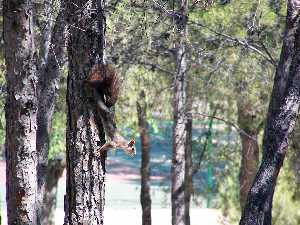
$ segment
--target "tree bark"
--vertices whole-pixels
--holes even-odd
[[[185,221],[186,225],[190,225],[190,208],[191,196],[193,192],[193,178],[194,170],[192,156],[192,138],[193,118],[189,116],[188,115],[186,126],[186,133],[187,131],[186,137],[185,158],[186,163],[185,168]],[[187,87],[186,112],[190,112],[192,111],[193,101],[193,83],[194,81],[191,76],[188,76]]]
[[[186,216],[185,214],[186,210],[185,203],[185,172],[186,166],[185,155],[187,135],[186,126],[187,123],[186,106],[187,64],[186,59],[186,35],[187,13],[187,0],[179,1],[179,16],[175,18],[178,31],[178,39],[176,55],[176,62],[177,70],[174,81],[174,100],[173,104],[174,114],[173,137],[173,152],[171,172],[172,185],[171,190],[172,218],[172,225],[185,225]]]
[[[69,63],[69,68],[67,92],[68,117],[67,124],[67,187],[65,199],[65,224],[78,225],[76,224],[103,225],[105,170],[105,160],[106,156],[102,154],[99,158],[95,156],[97,151],[105,142],[105,137],[100,117],[97,115],[96,105],[92,90],[85,85],[85,81],[92,67],[96,63],[103,62],[104,38],[104,34],[105,20],[103,11],[104,2],[99,0],[87,1],[76,0],[71,2],[67,1],[66,9],[67,11],[67,18],[70,25],[68,49]],[[79,9],[84,11],[78,14]]]
[[[293,134],[291,140],[292,138],[292,142],[291,145],[293,153],[292,156],[292,169],[294,173],[295,177],[296,188],[294,193],[293,198],[299,200],[300,198],[300,120],[298,120],[295,126]]]
[[[257,141],[258,129],[259,125],[256,124],[254,118],[257,117],[250,112],[253,112],[251,103],[247,104],[241,101],[237,103],[238,107],[238,126],[248,134],[240,133],[240,136],[242,144],[242,148],[240,172],[239,180],[240,182],[240,204],[242,210],[246,202],[248,193],[251,187],[257,172],[259,160],[259,146]]]
[[[41,48],[50,48],[47,58],[43,53],[42,60],[40,60],[40,73],[38,89],[39,91],[38,101],[37,128],[37,140],[36,145],[38,153],[38,164],[37,168],[38,182],[38,218],[43,221],[47,220],[43,216],[42,209],[43,211],[43,200],[46,182],[48,158],[50,132],[59,84],[59,82],[62,72],[61,68],[63,64],[65,53],[65,30],[66,28],[64,18],[64,5],[62,4],[54,26],[51,33],[51,40],[48,47],[44,46]],[[47,45],[43,41],[42,45]],[[43,50],[47,52],[49,50]],[[45,224],[44,222],[39,224]]]
[[[249,193],[245,207],[240,221],[240,225],[268,225],[272,224],[272,202],[277,178],[283,163],[288,146],[289,136],[293,129],[298,115],[300,99],[300,74],[299,70],[300,62],[300,51],[299,8],[299,2],[294,0],[288,0],[288,11],[286,21],[286,25],[283,44],[280,59],[275,76],[273,89],[268,112],[263,141],[263,155],[262,162]]]
[[[49,160],[48,165],[46,180],[45,191],[42,193],[44,194],[43,199],[43,204],[39,207],[42,207],[41,214],[40,224],[55,225],[55,215],[56,205],[57,191],[59,178],[61,177],[63,172],[65,168],[65,162],[66,161],[61,158],[57,158]]]
[[[243,209],[246,202],[248,193],[251,187],[257,172],[259,159],[259,147],[256,140],[257,138],[257,133],[250,133],[252,134],[247,133],[254,139],[252,139],[247,136],[243,134],[239,134],[242,142],[242,158],[241,163],[239,180],[240,182],[240,203],[241,209]]]
[[[5,54],[6,67],[7,95],[5,111],[6,121],[6,149],[7,153],[6,174],[7,179],[6,190],[8,224],[37,224],[37,204],[36,200],[37,196],[37,175],[36,171],[37,161],[36,141],[37,123],[37,110],[38,106],[36,85],[38,80],[36,65],[36,51],[34,39],[33,12],[33,2],[29,0],[20,1],[14,0],[4,0],[3,7]]]
[[[193,190],[193,170],[192,151],[192,126],[193,122],[192,118],[188,118],[186,128],[187,135],[185,155],[186,155],[185,161],[186,159],[185,176],[185,223],[186,225],[190,225],[190,207],[191,197]]]
[[[145,98],[145,94],[143,90],[140,94],[140,98],[137,103],[138,123],[141,142],[142,155],[141,168],[141,189],[140,198],[142,209],[142,225],[151,225],[151,205],[150,182],[150,145],[149,126],[146,115],[147,113],[147,106]]]
[[[55,18],[54,1],[52,0],[43,0],[41,1],[36,1],[34,4],[35,15],[34,16],[34,20],[36,27],[38,35],[36,35],[36,43],[39,49],[38,60],[38,70],[44,70],[41,68],[45,67],[46,64],[48,60],[49,53],[52,35],[53,23],[54,25]]]

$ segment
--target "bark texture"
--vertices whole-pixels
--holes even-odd
[[[39,71],[42,67],[44,67],[47,62],[49,54],[51,40],[52,34],[52,30],[55,19],[54,0],[43,0],[41,1],[35,1],[34,6],[35,13],[34,17],[34,21],[36,26],[37,34],[35,38],[36,38],[36,42],[39,49],[38,62]]]
[[[186,163],[185,168],[185,221],[186,225],[190,225],[190,208],[191,198],[193,191],[193,176],[194,170],[192,156],[192,137],[193,119],[190,115],[187,118],[186,130],[187,134],[186,137],[185,158]],[[186,110],[187,114],[192,111],[193,102],[194,82],[194,81],[191,76],[188,76],[187,87],[187,99]]]
[[[55,216],[57,191],[59,178],[61,177],[63,172],[65,168],[65,162],[66,161],[61,158],[57,158],[49,160],[48,165],[46,180],[45,190],[43,193],[43,205],[41,205],[42,209],[41,211],[40,224],[51,225],[55,225]]]
[[[288,11],[286,19],[286,25],[282,49],[280,59],[275,76],[273,89],[268,112],[263,141],[263,155],[262,162],[249,193],[245,207],[240,221],[240,225],[268,225],[272,224],[272,202],[277,178],[285,157],[288,146],[289,136],[293,129],[298,115],[300,100],[300,74],[299,70],[300,62],[300,41],[299,18],[299,1],[288,0]]]
[[[294,131],[292,137],[292,141],[291,145],[293,153],[291,158],[292,162],[291,164],[293,172],[294,172],[295,178],[296,187],[294,192],[294,196],[293,197],[298,200],[300,199],[300,120],[298,120],[295,126]]]
[[[257,172],[259,160],[259,146],[257,141],[257,137],[259,130],[259,126],[255,120],[256,115],[252,113],[256,111],[251,108],[254,107],[251,103],[245,105],[244,101],[238,101],[238,124],[241,129],[248,134],[240,133],[241,143],[242,141],[242,147],[240,173],[239,179],[240,183],[240,205],[242,210],[246,202],[248,193],[251,187]]]
[[[193,122],[192,118],[188,118],[186,128],[187,135],[186,138],[187,138],[186,143],[186,149],[185,153],[186,157],[185,179],[185,217],[186,225],[190,225],[190,210],[191,196],[193,192],[193,170],[192,151],[192,126]]]
[[[147,106],[145,98],[145,94],[143,90],[140,94],[140,98],[137,104],[138,122],[139,130],[141,141],[142,159],[141,164],[141,187],[140,200],[142,208],[142,225],[151,225],[151,205],[150,182],[150,145],[149,126],[146,115],[147,113]]]
[[[46,182],[49,146],[50,136],[50,132],[57,94],[59,86],[59,82],[62,72],[62,67],[65,55],[65,29],[66,29],[64,17],[64,5],[61,4],[60,10],[53,28],[49,35],[47,28],[45,32],[48,34],[42,35],[45,40],[41,43],[43,51],[40,58],[39,83],[38,87],[39,91],[38,100],[37,129],[37,139],[38,163],[37,169],[38,179],[38,209],[39,217],[43,222],[47,218],[42,218],[43,200]],[[46,40],[51,33],[50,43]]]
[[[186,48],[186,35],[187,13],[187,0],[183,0],[179,2],[179,14],[176,18],[178,37],[178,45],[176,55],[176,75],[174,81],[174,100],[173,105],[174,115],[173,138],[173,152],[171,172],[171,178],[172,182],[171,193],[172,215],[172,225],[184,225],[186,219],[185,212],[185,172],[186,166],[185,155],[187,135],[186,126],[187,122],[186,107],[186,97],[187,75]]]
[[[106,156],[104,154],[99,158],[94,156],[96,152],[105,142],[103,129],[100,118],[96,113],[96,104],[91,90],[85,85],[85,81],[92,67],[95,63],[103,62],[103,45],[104,41],[103,30],[105,26],[103,15],[104,1],[85,1],[77,0],[72,2],[66,1],[67,18],[70,24],[70,34],[68,46],[69,66],[67,100],[68,110],[67,133],[67,186],[65,200],[65,224],[75,224],[103,225],[104,195],[105,161]]]
[[[7,203],[8,224],[37,224],[37,207],[36,203],[37,183],[37,175],[36,171],[37,161],[36,141],[37,123],[37,87],[36,51],[34,39],[33,16],[33,2],[28,0],[19,1],[15,0],[5,0],[3,3],[3,10],[5,51],[7,91],[7,97],[5,110],[6,122],[6,142],[7,160],[6,167],[7,185],[6,183],[7,193],[6,197]]]

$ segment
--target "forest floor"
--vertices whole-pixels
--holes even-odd
[[[107,160],[107,166],[106,189],[106,202],[104,215],[105,219],[105,225],[113,225],[122,223],[126,220],[126,224],[137,225],[141,225],[141,211],[139,197],[140,191],[140,183],[139,170],[132,164],[121,163],[122,159],[118,159],[114,158],[114,160]],[[151,176],[152,187],[151,185],[152,205],[152,215],[153,225],[164,225],[171,224],[171,219],[170,198],[169,187],[162,183],[166,175],[162,173],[163,174]],[[220,211],[215,209],[199,208],[193,208],[191,210],[191,224],[196,225],[201,223],[201,225],[221,225],[222,216]],[[6,219],[5,192],[5,161],[0,161],[0,195],[2,219],[2,224],[6,225]],[[56,224],[63,224],[63,218],[64,214],[63,207],[63,197],[65,193],[65,172],[59,182],[58,191],[58,198],[56,216]]]

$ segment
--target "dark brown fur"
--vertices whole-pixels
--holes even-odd
[[[95,64],[92,69],[86,82],[100,93],[104,94],[104,101],[106,106],[110,108],[111,107],[115,104],[118,98],[120,91],[121,86],[121,82],[119,77],[114,67],[110,64]]]

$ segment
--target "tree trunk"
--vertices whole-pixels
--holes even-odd
[[[37,170],[38,180],[38,217],[43,221],[47,220],[43,218],[42,210],[43,200],[44,194],[48,160],[49,142],[51,125],[53,116],[59,83],[62,71],[61,68],[64,60],[65,50],[64,48],[65,44],[65,27],[66,29],[64,18],[64,5],[61,5],[60,11],[52,31],[51,44],[48,43],[50,50],[48,56],[43,56],[43,64],[40,64],[40,73],[38,89],[39,89],[37,123],[37,138],[38,164]],[[45,224],[44,222],[39,224]]]
[[[248,133],[253,139],[250,138],[244,134],[241,133],[240,136],[242,143],[242,158],[241,163],[239,180],[240,182],[240,203],[241,209],[243,209],[246,202],[248,193],[251,187],[257,172],[259,159],[259,147],[257,141],[257,134],[255,133]]]
[[[105,142],[104,132],[100,117],[96,114],[96,105],[93,93],[90,88],[85,85],[85,81],[92,67],[96,63],[103,62],[104,38],[104,31],[105,23],[103,9],[104,5],[104,1],[87,1],[75,0],[77,1],[67,2],[66,9],[68,14],[67,18],[70,25],[68,49],[69,63],[69,70],[67,92],[68,118],[67,123],[67,187],[65,199],[65,224],[78,225],[76,224],[103,225],[104,196],[105,162],[106,155],[102,155],[98,158],[95,153]],[[78,9],[84,9],[84,13],[78,13]]]
[[[38,31],[38,35],[36,35],[36,45],[37,45],[39,49],[38,62],[38,69],[42,71],[46,64],[48,60],[49,52],[51,41],[53,24],[55,20],[54,0],[44,0],[40,1],[36,1],[34,7],[35,12],[34,17],[35,24]]]
[[[192,152],[192,126],[193,122],[192,118],[188,118],[186,128],[187,135],[186,138],[187,138],[186,143],[186,149],[185,153],[186,155],[185,180],[185,220],[186,225],[190,225],[190,207],[191,195],[193,191],[193,171]]]
[[[137,103],[138,123],[141,141],[142,156],[141,167],[141,189],[140,198],[142,209],[142,225],[151,225],[151,205],[150,182],[150,145],[149,126],[146,115],[147,113],[147,106],[145,98],[145,94],[143,90],[140,94],[140,98]]]
[[[187,120],[186,129],[187,134],[186,137],[185,158],[186,163],[185,168],[185,221],[186,225],[190,225],[190,208],[191,196],[193,192],[193,178],[194,170],[192,156],[192,136],[193,118],[188,116]],[[191,76],[188,76],[187,87],[186,111],[187,113],[192,111],[193,99],[193,85],[194,81]]]
[[[185,225],[186,218],[185,213],[186,208],[185,205],[185,170],[186,166],[185,155],[187,135],[186,126],[187,122],[186,107],[186,87],[187,79],[186,44],[187,3],[188,1],[182,0],[180,3],[179,16],[175,18],[176,20],[178,32],[178,45],[176,55],[176,62],[177,70],[174,82],[174,100],[173,104],[174,112],[173,141],[173,153],[171,173],[172,184],[171,191],[172,215],[172,225]]]
[[[59,178],[61,177],[63,172],[65,168],[65,161],[61,158],[56,158],[51,160],[50,161],[49,159],[47,172],[45,189],[43,199],[43,205],[42,205],[40,224],[55,225],[55,214],[56,206],[57,190]]]
[[[248,134],[240,133],[240,136],[242,144],[242,148],[240,172],[239,180],[240,182],[240,205],[242,210],[246,202],[248,193],[251,187],[257,172],[259,159],[259,146],[257,141],[258,129],[259,125],[256,124],[254,120],[255,116],[250,112],[253,112],[251,104],[245,104],[238,102],[238,126]]]
[[[37,206],[36,202],[37,184],[37,175],[36,171],[37,161],[36,141],[37,123],[37,110],[38,106],[37,99],[37,91],[36,87],[37,83],[36,56],[36,51],[34,39],[33,14],[33,2],[28,0],[24,1],[10,0],[3,1],[3,7],[5,54],[6,67],[7,95],[5,111],[6,121],[6,149],[7,153],[6,174],[7,179],[6,190],[8,224],[37,224]]]
[[[295,177],[296,188],[294,193],[293,198],[299,200],[300,198],[300,120],[298,120],[295,126],[294,131],[292,137],[291,136],[292,141],[291,145],[293,153],[292,158],[292,169],[294,173]]]
[[[293,129],[298,115],[300,99],[300,74],[299,70],[300,62],[300,45],[299,41],[300,37],[299,22],[299,5],[298,1],[288,0],[288,12],[286,20],[286,25],[284,39],[280,59],[275,76],[273,89],[268,112],[263,142],[263,155],[262,162],[249,193],[245,207],[240,221],[240,225],[268,225],[272,224],[272,202],[277,178],[283,163],[286,152],[288,148],[288,142],[289,136]]]

